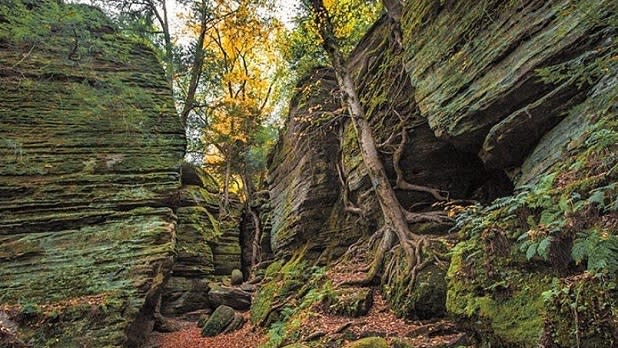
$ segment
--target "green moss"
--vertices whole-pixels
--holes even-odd
[[[552,288],[544,293],[546,311],[545,318],[546,324],[544,338],[546,344],[556,344],[563,347],[608,347],[613,345],[615,341],[614,333],[618,322],[618,291],[615,280],[608,276],[600,276],[580,275],[563,280],[555,281]]]
[[[459,317],[466,318],[473,322],[480,321],[488,328],[485,338],[489,342],[493,341],[505,344],[524,346],[536,346],[543,330],[544,322],[544,305],[542,293],[550,288],[552,277],[538,272],[525,273],[515,269],[503,269],[504,278],[498,279],[491,279],[487,277],[486,272],[478,263],[484,256],[478,252],[478,243],[474,240],[460,243],[453,250],[450,267],[447,276],[449,280],[446,305],[449,312]]]
[[[347,344],[342,348],[388,348],[389,346],[387,342],[384,338],[380,337],[367,337]]]
[[[263,325],[269,328],[268,341],[262,346],[267,348],[278,347],[286,343],[296,342],[299,338],[301,325],[311,311],[313,306],[333,297],[334,293],[331,284],[325,280],[325,269],[318,267],[309,267],[305,260],[305,248],[297,253],[286,264],[279,261],[272,264],[267,269],[264,283],[254,298],[251,309],[251,321],[255,324]],[[279,305],[277,309],[272,310],[274,303]]]
[[[342,288],[333,291],[332,295],[329,294],[327,302],[330,311],[335,314],[352,317],[357,317],[365,315],[368,313],[373,303],[373,290],[368,288]]]

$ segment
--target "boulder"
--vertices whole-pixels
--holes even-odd
[[[245,318],[240,314],[239,313],[235,313],[234,319],[232,321],[225,329],[222,333],[227,333],[235,331],[241,328],[245,322]]]
[[[208,295],[208,299],[210,303],[214,306],[226,305],[235,309],[240,310],[245,310],[250,308],[251,304],[251,294],[238,288],[226,287],[210,283],[211,289]]]
[[[214,178],[207,173],[201,168],[196,166],[193,164],[185,162],[181,167],[181,183],[184,185],[193,185],[198,186],[205,189],[209,192],[215,194],[219,192],[218,186]]]
[[[215,310],[206,322],[202,328],[201,335],[205,337],[212,337],[224,332],[224,331],[234,320],[236,316],[234,309],[228,306],[222,305]]]

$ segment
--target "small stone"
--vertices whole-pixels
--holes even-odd
[[[257,290],[257,286],[254,284],[248,283],[244,283],[240,285],[240,289],[247,292],[253,293]]]
[[[242,284],[243,280],[243,276],[242,272],[238,269],[234,269],[231,273],[231,284],[234,285],[238,285]]]

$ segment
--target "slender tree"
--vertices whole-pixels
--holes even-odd
[[[322,45],[328,56],[334,70],[339,87],[343,94],[343,98],[349,112],[349,116],[357,136],[363,162],[366,167],[379,203],[384,220],[384,224],[381,229],[382,237],[367,275],[360,283],[369,283],[374,279],[382,266],[385,254],[397,240],[404,253],[406,262],[411,271],[413,283],[416,274],[426,263],[421,260],[422,249],[427,243],[426,237],[412,232],[407,224],[427,221],[442,222],[442,216],[430,213],[415,213],[407,211],[402,207],[397,198],[381,161],[373,132],[367,119],[360,101],[355,84],[347,67],[335,36],[335,32],[329,14],[322,0],[311,0],[311,7],[313,11],[316,27],[322,40]],[[437,190],[417,185],[411,185],[415,190],[437,194]]]

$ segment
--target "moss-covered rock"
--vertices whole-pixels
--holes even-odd
[[[234,269],[231,274],[230,276],[230,280],[232,285],[239,285],[243,282],[244,278],[242,272],[238,269]]]
[[[14,1],[0,3],[0,111],[0,292],[0,307],[10,313],[18,312],[27,303],[43,309],[35,318],[23,318],[18,331],[19,337],[35,346],[54,347],[139,345],[152,328],[152,316],[174,260],[176,220],[170,198],[180,185],[179,165],[184,155],[185,142],[184,131],[176,115],[173,99],[162,68],[152,48],[117,32],[100,10],[85,5],[65,5],[55,1]]]
[[[328,304],[330,311],[335,314],[353,317],[359,317],[367,314],[373,304],[373,290],[369,288],[341,288],[335,290],[333,295]]]
[[[588,273],[553,282],[553,287],[543,293],[546,308],[544,317],[545,323],[542,341],[546,346],[557,345],[562,347],[577,346],[589,348],[598,347],[608,347],[614,345],[616,341],[616,329],[618,325],[618,315],[615,310],[618,306],[618,291],[615,278],[604,276],[592,276]]]
[[[218,195],[210,192],[201,186],[193,185],[185,185],[175,194],[176,214],[178,220],[176,228],[176,257],[171,277],[167,283],[162,295],[161,313],[171,316],[206,308],[210,305],[207,294],[210,289],[209,281],[215,274],[215,260],[212,246],[221,237],[222,233],[218,217],[219,206],[213,203],[218,200]],[[188,171],[185,163],[182,170]],[[202,172],[194,168],[192,172]],[[198,184],[203,185],[199,180]]]
[[[612,21],[600,20],[615,11],[611,1],[581,0],[563,0],[550,3],[530,1],[499,1],[493,0],[445,2],[423,0],[406,3],[402,19],[403,42],[406,67],[415,88],[415,98],[423,115],[427,118],[431,127],[440,137],[472,151],[478,151],[492,126],[499,135],[490,133],[490,138],[498,139],[491,147],[506,167],[519,165],[538,140],[564,116],[561,109],[562,104],[577,103],[582,91],[569,78],[556,85],[542,83],[535,70],[573,58],[579,64],[589,62],[585,57],[603,55],[604,49],[596,49],[595,45],[603,46],[602,40],[591,39],[596,36],[612,36],[606,29]],[[566,9],[577,8],[596,15],[583,17]],[[524,119],[527,115],[527,121],[513,122],[515,118]],[[558,91],[566,81],[568,87]]]
[[[251,304],[251,294],[242,290],[238,288],[226,287],[211,283],[210,286],[210,290],[208,294],[208,298],[210,303],[215,306],[226,305],[239,310],[245,310],[250,308]]]
[[[209,193],[213,193],[215,194],[219,193],[218,185],[214,178],[202,169],[192,164],[184,162],[181,167],[181,183],[184,185],[194,185],[206,189]]]
[[[207,337],[212,337],[224,332],[224,331],[230,324],[234,322],[235,316],[234,310],[230,307],[223,305],[221,305],[213,312],[202,328],[201,332],[202,336]]]
[[[387,348],[389,347],[388,343],[385,338],[379,337],[369,337],[345,344],[344,348]]]
[[[589,342],[593,346],[612,345],[618,328],[616,317],[615,285],[618,268],[618,252],[616,188],[618,157],[614,155],[618,149],[615,141],[618,137],[618,116],[613,106],[618,93],[616,76],[600,79],[585,101],[571,110],[569,115],[539,145],[527,162],[524,183],[515,195],[502,198],[490,206],[462,217],[459,222],[468,238],[453,249],[448,278],[447,310],[465,320],[484,334],[480,335],[489,343],[529,346],[545,345],[576,346]],[[549,147],[560,156],[560,161],[553,155],[547,156]],[[577,122],[583,112],[587,116],[585,121]]]
[[[469,241],[458,245],[453,251],[451,263],[448,273],[448,289],[446,305],[449,312],[457,316],[480,322],[484,324],[476,326],[479,331],[484,332],[484,339],[495,344],[522,346],[536,346],[543,329],[543,316],[544,304],[542,294],[551,284],[552,277],[536,272],[524,272],[512,269],[500,269],[505,278],[495,278],[487,277],[486,271],[478,265],[477,260],[472,253],[477,252],[475,241]]]

